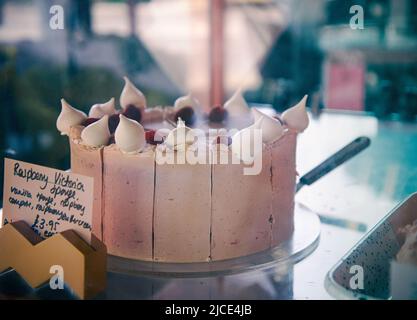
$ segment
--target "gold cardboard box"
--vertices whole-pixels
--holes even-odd
[[[105,289],[106,284],[107,247],[92,234],[91,246],[88,244],[72,230],[68,230],[58,233],[47,239],[43,239],[38,235],[23,221],[17,221],[3,226],[0,230],[0,273],[12,268],[24,278],[28,284],[35,288],[40,286],[49,281],[53,274],[50,273],[51,266],[58,265],[62,267],[64,272],[64,281],[77,295],[80,299],[89,299]]]

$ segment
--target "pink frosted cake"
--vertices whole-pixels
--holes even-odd
[[[120,110],[116,110],[114,98],[105,103],[92,106],[88,116],[62,100],[62,111],[57,120],[57,128],[63,134],[69,136],[71,151],[71,171],[94,178],[93,233],[104,241],[110,254],[133,259],[164,262],[199,262],[223,260],[256,253],[278,245],[291,237],[294,227],[294,194],[296,178],[295,158],[297,134],[305,130],[309,122],[305,107],[306,97],[279,117],[271,117],[254,108],[250,109],[240,93],[236,93],[221,107],[212,108],[208,114],[203,111],[198,101],[190,95],[176,99],[174,106],[147,108],[145,96],[125,77],[125,85],[120,98]]]

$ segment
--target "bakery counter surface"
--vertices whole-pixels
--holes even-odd
[[[374,225],[394,206],[416,190],[417,182],[417,154],[414,149],[417,144],[417,125],[379,121],[373,117],[359,114],[352,114],[325,112],[318,118],[312,119],[310,127],[299,138],[297,154],[297,168],[300,175],[306,172],[356,137],[364,135],[370,137],[372,141],[371,146],[356,157],[335,170],[311,186],[303,188],[296,196],[296,202],[318,213],[336,219],[326,219],[327,222],[349,221],[358,222],[366,225],[368,229]],[[264,269],[228,275],[199,278],[175,278],[131,275],[108,272],[108,289],[96,298],[111,299],[333,299],[325,289],[324,282],[327,272],[364,234],[362,229],[354,229],[358,224],[350,223],[342,227],[322,222],[320,240],[316,250],[306,258],[294,265],[281,264]],[[32,291],[14,271],[0,277],[0,298],[49,298],[58,296],[62,298],[72,298],[67,290],[52,295],[50,289],[46,287]]]

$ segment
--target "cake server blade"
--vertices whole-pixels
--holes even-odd
[[[369,146],[371,141],[368,137],[362,136],[357,138],[325,160],[300,178],[296,186],[296,192],[298,192],[303,186],[312,184],[339,166],[355,156],[365,149]]]
[[[339,166],[355,156],[368,147],[371,141],[368,137],[362,136],[357,138],[321,163],[300,178],[298,183],[297,183],[295,192],[298,192],[303,186],[312,184]],[[355,230],[361,232],[365,232],[367,228],[366,224],[338,217],[331,216],[316,212],[322,223]],[[308,208],[307,206],[303,205],[304,207]]]

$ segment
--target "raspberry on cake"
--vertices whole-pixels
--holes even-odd
[[[174,118],[175,121],[179,121],[177,120],[180,119],[184,121],[186,125],[193,125],[195,121],[195,113],[192,107],[188,106],[186,106],[177,111]]]
[[[123,110],[122,114],[126,117],[130,119],[134,120],[140,123],[142,118],[141,109],[137,108],[133,105],[129,105]]]
[[[108,126],[111,134],[114,134],[115,130],[116,131],[118,124],[119,126],[120,119],[120,115],[118,114],[114,114],[110,116],[108,122]]]
[[[151,129],[147,129],[146,131],[145,129],[145,138],[147,143],[152,145],[156,145],[163,142],[162,139],[158,139],[155,137],[156,133],[156,130]]]
[[[208,116],[209,121],[217,123],[220,123],[226,120],[228,116],[228,111],[224,108],[221,106],[217,106],[213,108],[212,108]]]

